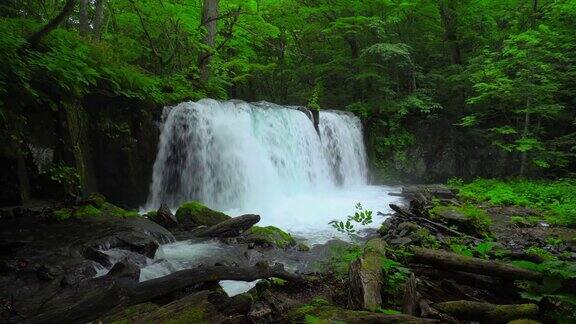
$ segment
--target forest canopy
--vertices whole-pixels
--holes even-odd
[[[420,141],[413,130],[435,122],[457,132],[444,135],[469,139],[470,146],[484,145],[505,158],[508,175],[567,174],[573,164],[576,145],[575,119],[576,91],[576,0],[440,0],[434,1],[412,0],[254,0],[248,1],[226,0],[5,0],[0,6],[0,115],[5,126],[3,137],[12,139],[16,148],[23,137],[21,129],[26,122],[23,111],[33,106],[56,110],[92,95],[129,98],[164,105],[202,98],[260,100],[350,111],[363,118],[371,157],[381,177],[391,176],[392,161],[409,162],[408,148]]]

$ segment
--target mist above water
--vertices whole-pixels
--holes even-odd
[[[248,103],[240,101],[219,101],[205,99],[197,102],[186,102],[170,108],[163,123],[156,162],[154,166],[151,193],[145,209],[154,209],[164,202],[174,209],[184,202],[191,200],[199,201],[212,208],[226,212],[233,216],[248,213],[260,214],[262,218],[261,225],[273,225],[314,240],[324,241],[335,234],[327,223],[334,219],[341,219],[354,212],[354,205],[360,201],[366,209],[385,211],[390,200],[387,194],[390,188],[367,185],[367,164],[361,124],[358,118],[350,114],[333,111],[320,111],[319,135],[306,110],[266,103]]]

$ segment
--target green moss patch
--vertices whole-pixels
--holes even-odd
[[[99,199],[97,200],[89,199],[90,204],[85,205],[59,209],[54,212],[54,217],[59,220],[64,220],[72,217],[74,218],[97,217],[102,215],[118,217],[139,217],[140,215],[135,211],[128,211],[112,204]]]
[[[491,232],[489,228],[492,223],[492,221],[488,213],[482,209],[471,204],[467,204],[462,206],[437,206],[430,210],[430,213],[433,218],[439,218],[450,224],[458,226],[462,230],[466,231],[471,234],[476,233],[486,236]]]
[[[247,235],[248,240],[261,244],[265,244],[281,248],[285,248],[290,247],[296,245],[295,239],[288,233],[278,228],[273,226],[261,227],[257,226],[253,226],[249,231]]]
[[[179,207],[175,215],[179,223],[185,228],[190,228],[200,226],[212,226],[224,221],[230,219],[231,217],[221,212],[213,210],[205,206],[198,202],[193,201],[185,203]]]

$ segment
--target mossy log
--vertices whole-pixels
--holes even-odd
[[[306,305],[291,311],[288,315],[288,321],[291,322],[302,323],[307,317],[320,320],[319,323],[377,323],[412,324],[433,323],[437,323],[440,321],[433,319],[426,319],[404,314],[386,314],[363,311],[357,311],[344,309],[334,306],[324,305],[320,306]]]
[[[236,217],[224,221],[201,231],[194,235],[201,237],[218,237],[220,238],[235,237],[241,234],[251,228],[252,226],[260,221],[260,216],[252,214],[248,214]]]
[[[537,318],[539,313],[539,309],[537,305],[533,304],[523,304],[499,305],[482,302],[478,302],[462,300],[460,301],[450,301],[433,304],[432,307],[440,312],[457,318],[463,320],[472,320],[489,323],[508,323],[508,322],[516,319],[533,318]]]
[[[91,321],[100,317],[116,307],[126,307],[142,303],[159,298],[203,282],[216,282],[222,280],[228,280],[251,281],[274,277],[292,281],[303,281],[302,277],[292,273],[287,272],[281,264],[271,267],[263,263],[255,266],[242,268],[238,267],[216,266],[201,267],[179,271],[166,276],[138,283],[137,277],[132,274],[110,275],[95,279],[88,283],[81,289],[74,288],[62,293],[59,298],[54,298],[45,305],[46,312],[37,316],[23,320],[27,323],[55,323],[86,322]]]
[[[538,280],[542,278],[542,274],[540,273],[520,268],[501,262],[463,256],[453,253],[417,247],[412,247],[413,256],[411,258],[411,263],[420,263],[429,265],[439,269],[468,272],[506,279],[517,280]]]

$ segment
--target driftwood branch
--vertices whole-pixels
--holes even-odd
[[[500,262],[480,259],[478,258],[466,257],[453,253],[417,247],[412,247],[413,256],[411,258],[411,262],[416,263],[426,264],[439,269],[468,272],[506,279],[519,280],[538,280],[542,278],[542,274],[540,273],[520,268]]]
[[[273,277],[279,278],[291,281],[303,281],[303,277],[286,271],[280,263],[270,267],[265,264],[258,264],[255,266],[242,268],[238,267],[218,266],[201,267],[179,271],[166,276],[138,283],[137,277],[133,273],[126,275],[125,273],[108,275],[102,278],[94,279],[90,286],[80,291],[73,289],[58,300],[52,301],[51,310],[33,318],[26,319],[26,323],[52,323],[87,322],[101,317],[115,307],[125,307],[156,299],[197,284],[205,282],[217,282],[221,280],[228,280],[251,281]]]

